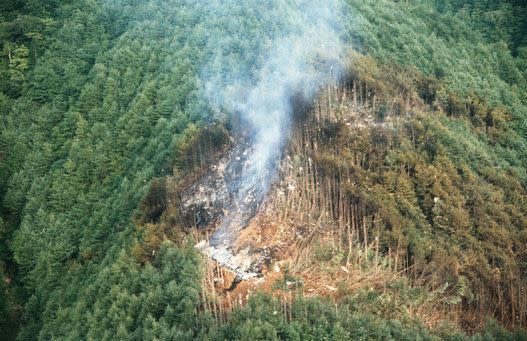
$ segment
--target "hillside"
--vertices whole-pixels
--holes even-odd
[[[210,340],[331,339],[522,340],[527,338],[527,15],[523,1],[374,1],[209,1],[26,1],[10,0],[0,3],[0,114],[0,339],[153,339]],[[194,248],[201,240],[240,257],[254,277],[240,279],[237,272]]]

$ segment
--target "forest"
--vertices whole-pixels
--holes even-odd
[[[206,77],[215,72],[229,72],[249,83],[256,78],[271,43],[284,32],[301,26],[283,14],[285,8],[305,1],[77,0],[5,0],[0,3],[0,287],[0,340],[495,340],[527,340],[527,4],[523,1],[343,0],[339,34],[346,54],[345,69],[341,78],[320,89],[309,105],[298,105],[276,188],[272,186],[265,206],[276,225],[314,232],[292,262],[280,272],[272,290],[256,291],[240,303],[224,305],[210,280],[218,276],[194,245],[203,233],[180,215],[177,199],[182,189],[210,168],[236,142],[237,118],[217,111],[203,90]],[[280,197],[281,182],[293,189]]]

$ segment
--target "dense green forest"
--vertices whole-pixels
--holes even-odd
[[[386,250],[396,241],[405,245],[407,264],[416,264],[409,278],[426,274],[437,287],[448,280],[459,296],[458,309],[483,314],[487,321],[483,326],[462,331],[463,326],[444,323],[429,329],[419,320],[383,314],[374,293],[361,300],[351,296],[338,304],[324,298],[298,298],[288,307],[289,315],[277,314],[281,303],[269,296],[257,295],[221,323],[201,308],[201,258],[187,234],[158,230],[154,249],[143,247],[150,239],[143,227],[145,199],[163,176],[186,176],[194,166],[188,156],[204,128],[219,120],[202,94],[203,70],[226,68],[250,79],[263,60],[270,41],[288,28],[288,20],[279,20],[283,1],[148,1],[126,0],[35,1],[5,0],[0,3],[0,227],[0,339],[107,339],[256,340],[291,339],[484,340],[527,339],[526,328],[527,236],[527,6],[522,0],[480,1],[385,0],[370,2],[346,0],[341,37],[350,49],[349,78],[360,82],[384,99],[375,112],[380,123],[396,111],[403,112],[407,96],[419,98],[423,109],[400,125],[392,137],[373,133],[363,138],[346,135],[334,126],[323,127],[328,149],[352,143],[370,156],[368,170],[354,173],[355,188],[349,190],[368,204],[368,209],[382,217]],[[230,65],[210,64],[211,58],[221,46]],[[138,249],[145,248],[149,257],[138,256]],[[322,150],[318,158],[330,156]]]

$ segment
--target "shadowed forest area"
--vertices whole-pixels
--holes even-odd
[[[203,68],[220,46],[230,67],[249,79],[254,78],[271,40],[288,28],[285,21],[277,20],[283,1],[223,1],[220,13],[216,1],[145,1],[127,0],[33,1],[9,0],[0,2],[0,226],[0,340],[88,339],[93,340],[197,340],[371,340],[527,340],[527,11],[524,1],[345,0],[340,39],[347,45],[344,77],[322,88],[313,102],[297,104],[291,135],[277,180],[262,208],[274,225],[294,232],[288,266],[280,271],[272,293],[263,289],[225,307],[211,281],[217,275],[194,245],[202,233],[178,211],[177,196],[221,157],[236,142],[238,119],[212,108],[203,94]],[[221,70],[227,66],[212,64],[207,68]]]

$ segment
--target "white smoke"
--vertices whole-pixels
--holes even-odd
[[[305,100],[311,99],[321,87],[339,77],[344,53],[339,36],[338,24],[341,17],[342,5],[339,0],[330,0],[294,1],[281,0],[268,2],[265,7],[274,6],[275,17],[265,19],[273,22],[263,22],[261,26],[264,31],[266,27],[275,27],[273,32],[261,32],[261,43],[265,47],[255,56],[250,54],[255,60],[233,62],[232,46],[228,45],[230,51],[224,51],[220,42],[211,61],[206,67],[204,86],[206,95],[211,105],[222,111],[239,114],[249,133],[250,152],[237,183],[229,186],[235,190],[235,202],[242,203],[249,197],[261,202],[267,193],[271,182],[277,172],[278,165],[290,130],[292,111],[292,98],[300,96]],[[228,234],[233,217],[227,216],[219,231],[220,235]],[[246,62],[254,67],[244,75],[242,65]],[[214,2],[212,6],[227,6],[229,1]],[[252,31],[252,35],[258,37],[260,33]],[[221,40],[228,37],[216,37]],[[224,9],[223,14],[229,11]]]

